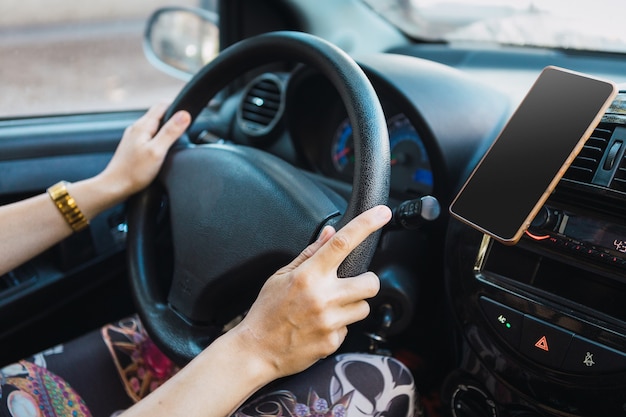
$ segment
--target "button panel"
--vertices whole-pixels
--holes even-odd
[[[626,354],[578,335],[573,332],[551,324],[532,316],[485,297],[480,297],[480,305],[487,320],[500,336],[514,348],[527,357],[541,364],[557,370],[586,375],[598,374],[612,372],[626,371]]]

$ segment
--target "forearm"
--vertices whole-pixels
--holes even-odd
[[[142,189],[154,180],[171,145],[189,126],[191,119],[187,112],[181,111],[177,113],[159,129],[160,121],[168,105],[162,104],[152,107],[144,116],[126,129],[113,157],[105,170],[95,177],[68,185],[68,192],[88,221],[102,211],[115,205]],[[3,274],[49,248],[72,233],[72,229],[47,195],[43,194],[27,200],[0,207],[0,274]]]
[[[232,414],[248,397],[277,376],[273,370],[265,365],[262,360],[239,341],[235,332],[230,332],[215,341],[176,375],[155,391],[124,413],[123,417],[146,416],[224,417]]]
[[[0,276],[46,250],[63,239],[72,234],[72,229],[57,208],[48,195],[46,193],[18,202],[0,207]],[[89,179],[68,185],[67,189],[86,218],[90,220],[100,212],[122,201],[125,193],[100,175]]]

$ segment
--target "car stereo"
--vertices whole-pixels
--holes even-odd
[[[526,234],[530,238],[550,246],[616,266],[626,267],[626,226],[592,218],[547,206],[544,206]]]

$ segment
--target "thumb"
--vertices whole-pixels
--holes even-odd
[[[191,117],[189,113],[185,111],[178,111],[163,125],[154,137],[151,142],[159,145],[164,154],[171,146],[185,131],[191,122]]]
[[[316,241],[311,244],[304,249],[292,262],[280,269],[277,274],[287,273],[292,271],[298,267],[317,252],[335,233],[335,229],[331,226],[325,226],[322,230]]]

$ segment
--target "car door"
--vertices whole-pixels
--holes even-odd
[[[132,304],[126,286],[124,257],[125,223],[123,206],[117,206],[93,219],[89,228],[73,235],[34,259],[0,277],[0,343],[3,347],[0,360],[4,363],[76,336],[106,321],[132,312]],[[0,121],[0,202],[6,204],[46,192],[46,188],[60,180],[75,181],[95,175],[106,166],[124,130],[141,112],[10,119]]]
[[[183,81],[161,73],[149,63],[143,52],[143,33],[148,16],[164,2],[157,0],[143,0],[135,2],[93,3],[77,6],[75,2],[64,0],[49,9],[46,2],[3,1],[7,13],[2,13],[0,39],[0,92],[0,204],[7,204],[45,192],[48,187],[61,180],[76,181],[96,174],[105,167],[125,129],[156,101],[172,100],[183,85]],[[0,365],[36,352],[77,336],[106,322],[133,312],[132,303],[126,280],[124,248],[126,231],[124,209],[122,204],[98,216],[85,231],[75,234],[34,259],[0,277]],[[178,1],[182,6],[199,6],[196,0]]]

